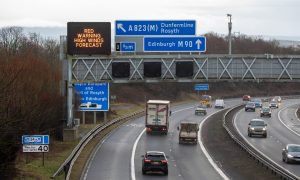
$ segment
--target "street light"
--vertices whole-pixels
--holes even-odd
[[[229,40],[229,53],[227,54],[231,55],[231,36],[232,24],[231,19],[232,15],[231,14],[227,14],[227,17],[229,17],[229,21],[228,26],[229,32],[228,36]]]

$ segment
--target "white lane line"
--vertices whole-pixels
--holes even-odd
[[[133,147],[131,155],[131,180],[136,180],[135,173],[135,166],[134,159],[137,145],[142,135],[146,130],[146,127],[139,135],[135,141]],[[190,109],[195,108],[195,104],[194,106],[182,109],[176,110],[178,111],[174,111],[171,113],[176,113],[182,111]]]
[[[277,166],[283,167],[284,169],[284,167],[271,159],[270,157],[263,153],[251,143],[250,142],[247,138],[245,138],[237,126],[237,124],[236,123],[238,114],[239,114],[244,110],[242,109],[237,113],[235,114],[234,121],[234,126],[236,130],[237,130],[240,135],[248,144],[249,145],[253,148],[258,152],[264,156],[270,161],[276,164],[277,164]],[[290,171],[286,169],[285,170],[291,174],[292,174],[297,177],[297,176]]]
[[[229,179],[224,173],[218,166],[214,161],[205,148],[201,139],[202,138],[201,135],[201,131],[204,123],[208,118],[217,113],[223,110],[219,110],[215,112],[206,117],[200,124],[199,127],[198,140],[200,147],[202,150],[204,154],[212,166],[219,174],[224,180],[229,180]]]
[[[285,127],[298,136],[300,136],[300,134],[295,131],[283,122],[281,118],[280,117],[281,112],[286,109],[299,103],[295,103],[295,104],[288,106],[280,110],[277,115],[278,115],[278,118],[279,120]]]
[[[89,157],[91,158],[87,161],[89,162],[87,166],[88,167],[83,168],[86,169],[85,174],[84,172],[83,180],[86,180],[89,170],[91,166],[92,161],[93,162],[96,155],[96,151],[97,153],[102,146],[104,142],[105,144],[105,142],[111,135],[113,131],[115,131],[114,129],[112,132],[107,135],[106,135],[104,139],[92,153],[92,157]]]
[[[146,128],[144,128],[144,129],[139,135],[135,141],[134,144],[132,151],[131,158],[131,178],[132,180],[136,180],[135,175],[135,166],[134,161],[135,153],[138,141],[139,141],[142,135],[146,130]]]

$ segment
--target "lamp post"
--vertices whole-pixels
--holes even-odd
[[[228,54],[231,55],[231,48],[232,50],[231,45],[231,36],[232,24],[231,19],[232,15],[231,14],[227,14],[228,18],[229,16],[228,28],[229,32],[228,36],[229,42],[229,50]]]

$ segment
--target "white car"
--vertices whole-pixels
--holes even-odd
[[[225,108],[225,103],[223,99],[216,99],[215,102],[215,108]]]

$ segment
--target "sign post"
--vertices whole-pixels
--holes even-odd
[[[42,163],[43,167],[44,165],[44,154],[45,152],[49,152],[49,135],[24,135],[22,136],[23,152],[27,153],[34,152],[42,152],[42,158],[43,156]],[[26,153],[26,163],[28,163],[28,157]]]

